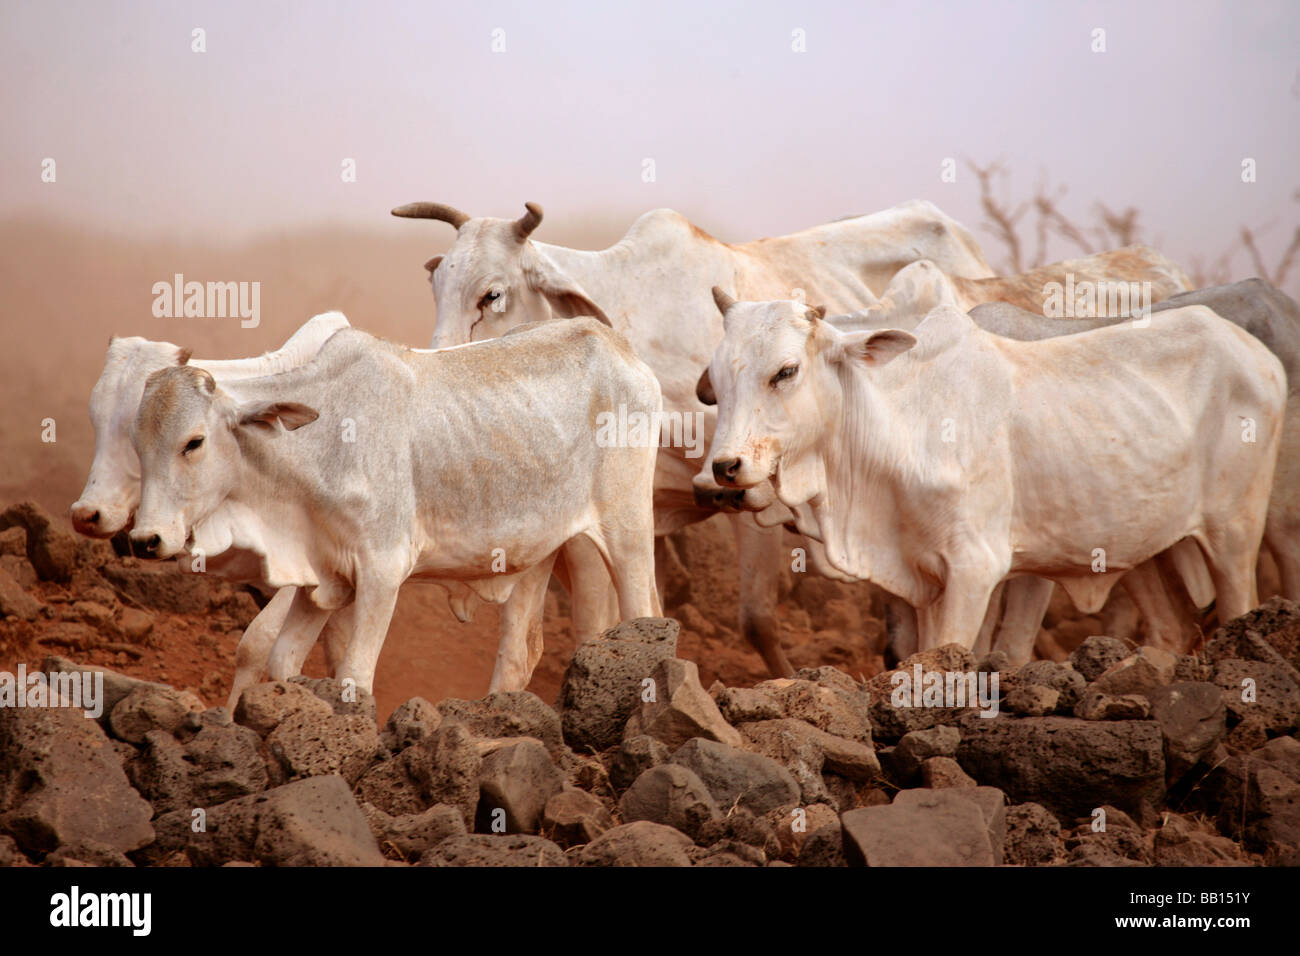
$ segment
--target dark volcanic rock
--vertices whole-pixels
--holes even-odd
[[[563,852],[555,843],[542,837],[522,834],[470,834],[448,838],[421,856],[419,866],[456,867],[556,867],[569,865]]]
[[[553,759],[559,760],[566,751],[563,741],[559,714],[529,691],[495,692],[480,700],[446,699],[438,703],[436,708],[442,719],[453,719],[462,723],[475,735],[482,738],[529,737],[541,741]]]
[[[952,790],[914,790],[901,792],[893,804],[849,811],[842,816],[845,855],[851,865],[884,866],[993,866],[1001,862],[1002,841],[999,835],[994,846],[993,830],[1006,818],[991,819],[990,814],[1001,813],[1002,794],[997,793],[998,809],[975,797],[976,791]]]
[[[483,757],[478,779],[480,790],[476,829],[480,832],[536,833],[547,801],[562,788],[563,775],[553,763],[544,745],[535,738],[509,738]],[[498,829],[498,817],[505,830]]]
[[[61,845],[87,841],[126,851],[135,850],[153,840],[152,809],[130,785],[113,746],[98,724],[73,708],[0,708],[0,832],[7,832],[29,853],[49,853]]]
[[[1154,721],[1088,721],[1062,717],[1020,718],[1015,719],[966,717],[960,725],[962,737],[957,756],[964,770],[982,783],[1000,787],[1014,803],[1037,802],[1055,813],[1063,822],[1089,815],[1093,808],[1109,802],[1153,824],[1165,797],[1165,766],[1162,734]]]
[[[1224,736],[1226,712],[1221,689],[1215,684],[1204,682],[1180,682],[1159,689],[1151,694],[1151,712],[1164,737],[1167,771],[1170,782],[1176,781],[1214,749]]]
[[[623,622],[577,648],[566,671],[559,698],[564,739],[577,751],[604,750],[617,745],[623,734],[625,724],[640,700],[643,684],[661,661],[675,657],[679,624],[675,620],[663,618],[642,618]]]
[[[734,806],[744,807],[755,814],[763,814],[772,808],[798,804],[801,792],[799,786],[788,770],[772,759],[758,754],[739,750],[717,742],[697,738],[683,745],[671,758],[671,763],[686,767],[694,772],[705,785],[724,814]]]
[[[698,837],[704,824],[717,819],[721,816],[718,806],[705,785],[695,773],[682,765],[666,764],[651,768],[643,773],[623,796],[620,802],[620,811],[625,822],[644,820],[673,827],[694,839]]]
[[[690,866],[692,862],[687,852],[693,843],[688,836],[670,827],[648,821],[638,821],[612,828],[578,852],[576,862],[583,866],[656,867],[675,866]]]
[[[72,533],[55,524],[53,518],[36,502],[26,501],[11,506],[0,513],[0,531],[15,527],[22,527],[26,532],[26,556],[40,577],[45,580],[64,582],[70,578],[77,563],[77,540]]]
[[[160,842],[170,848],[183,849],[197,865],[218,866],[233,861],[257,861],[268,866],[382,866],[384,861],[366,819],[345,781],[339,776],[318,776],[297,781],[261,793],[235,800],[208,809],[202,832],[194,832],[191,813],[181,809],[159,819]]]

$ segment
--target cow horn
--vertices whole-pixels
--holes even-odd
[[[398,217],[409,218],[431,219],[446,222],[458,229],[471,219],[467,214],[445,204],[429,202],[417,202],[400,206],[391,210],[391,214]]]
[[[527,239],[540,223],[543,217],[543,210],[538,204],[528,201],[525,205],[527,212],[515,222],[515,231],[518,238],[521,242]]]
[[[715,303],[722,314],[725,315],[729,308],[736,304],[736,300],[730,296],[719,286],[712,287],[712,293]]]

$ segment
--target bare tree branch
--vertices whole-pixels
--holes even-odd
[[[1001,161],[996,161],[982,168],[967,158],[967,163],[980,183],[981,205],[990,227],[1007,248],[1011,273],[1016,274],[1024,272],[1020,238],[1018,234],[1018,223],[1029,206],[1026,202],[1014,209],[1008,209],[1006,200],[999,202],[993,191],[993,178],[1000,174],[1005,176],[1005,170]]]
[[[967,157],[966,162],[978,181],[985,228],[1005,247],[1007,273],[1019,273],[1046,263],[1050,238],[1059,236],[1089,256],[1101,249],[1121,247],[1145,241],[1138,208],[1132,206],[1116,211],[1099,201],[1092,204],[1097,223],[1082,227],[1061,211],[1060,204],[1068,189],[1063,185],[1051,187],[1045,175],[1036,184],[1032,199],[1016,203],[1010,197],[1009,170],[1003,159],[982,166]],[[1198,256],[1192,256],[1189,276],[1196,287],[1225,284],[1233,278],[1232,262],[1239,247],[1245,249],[1256,274],[1279,288],[1295,272],[1300,272],[1300,225],[1295,230],[1273,269],[1267,267],[1256,240],[1257,235],[1271,227],[1267,225],[1256,230],[1243,226],[1236,241],[1212,262]],[[1028,262],[1027,241],[1020,236],[1026,213],[1033,210],[1033,256]],[[1300,188],[1292,196],[1300,203]]]

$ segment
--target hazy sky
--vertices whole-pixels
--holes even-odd
[[[1042,173],[1071,188],[1066,206],[1085,213],[1093,199],[1140,207],[1150,234],[1174,257],[1218,254],[1242,225],[1271,226],[1266,242],[1277,249],[1296,225],[1300,179],[1300,3],[1284,0],[1144,2],[562,2],[75,2],[6,0],[0,10],[0,214],[81,220],[96,227],[152,236],[239,238],[272,229],[329,221],[388,230],[420,228],[388,218],[391,205],[418,199],[444,200],[477,215],[517,215],[529,198],[545,205],[549,220],[590,216],[621,222],[648,208],[672,206],[728,240],[775,234],[916,197],[927,198],[979,230],[975,184],[963,165],[954,184],[939,181],[944,157],[1008,160],[1016,193],[1027,193]],[[1257,159],[1258,182],[1241,183],[1242,158]],[[41,160],[57,161],[57,183],[41,183]],[[206,30],[206,54],[190,51],[195,27]],[[357,183],[341,182],[343,159],[356,161]],[[1097,27],[1105,29],[1106,53],[1090,51]],[[806,53],[793,51],[795,29],[805,31]],[[655,163],[655,182],[642,181],[645,159]]]

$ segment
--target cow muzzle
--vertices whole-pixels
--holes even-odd
[[[129,524],[131,513],[129,509],[112,508],[90,501],[79,500],[72,505],[69,512],[72,524],[76,532],[87,537],[100,538],[110,538]]]
[[[129,535],[132,554],[138,558],[149,560],[156,560],[161,557],[162,539],[159,534],[146,531],[133,532]]]
[[[78,501],[71,506],[70,515],[73,526],[78,533],[88,536],[101,536],[100,523],[102,516],[101,511],[92,505]]]
[[[719,485],[729,487],[737,487],[737,478],[741,471],[744,463],[741,458],[719,459],[715,458],[712,463],[712,470],[715,480]]]
[[[745,510],[745,503],[746,489],[714,487],[701,487],[697,485],[693,489],[695,502],[699,507],[714,509],[726,512],[737,512]]]

